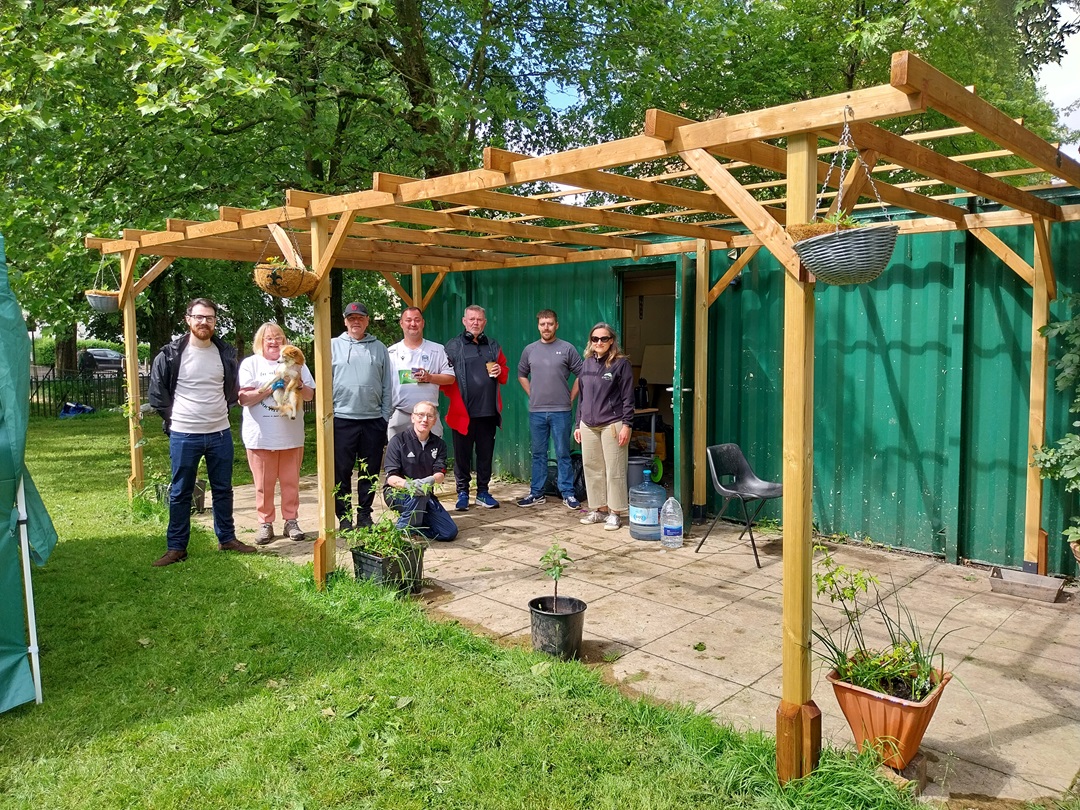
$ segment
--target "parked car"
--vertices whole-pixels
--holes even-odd
[[[110,372],[121,371],[124,366],[124,355],[116,350],[105,348],[90,348],[85,351],[93,357],[96,364],[95,372]]]

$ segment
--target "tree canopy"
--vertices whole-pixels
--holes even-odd
[[[75,323],[88,321],[97,337],[116,337],[118,319],[90,319],[80,291],[93,285],[100,263],[81,245],[84,233],[118,237],[120,227],[160,228],[165,218],[212,219],[219,204],[259,209],[281,203],[286,187],[333,194],[368,187],[374,170],[424,178],[475,167],[486,144],[535,154],[639,131],[646,108],[659,107],[697,118],[764,107],[885,81],[890,51],[911,49],[1045,135],[1054,135],[1054,113],[1034,84],[1034,69],[1061,55],[1063,38],[1074,27],[1049,0],[998,0],[986,4],[953,0],[783,0],[771,4],[738,0],[337,0],[128,0],[77,6],[48,0],[13,0],[0,7],[0,144],[5,193],[0,212],[17,291],[33,318],[74,341]],[[250,285],[249,269],[178,259],[139,304],[140,330],[155,348],[178,325],[184,302],[198,294],[215,296],[233,317],[238,341],[263,319],[284,317],[302,332],[309,314],[302,304],[276,304]],[[349,273],[347,294],[393,309],[396,301],[374,274]]]

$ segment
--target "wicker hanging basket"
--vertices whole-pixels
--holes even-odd
[[[265,292],[276,297],[289,298],[312,293],[317,286],[318,279],[315,274],[303,268],[296,268],[280,263],[257,263],[254,270],[254,282]]]
[[[114,313],[119,311],[119,292],[96,289],[85,290],[86,299],[91,308],[98,312],[105,313]]]
[[[794,248],[803,263],[819,281],[832,285],[861,284],[870,282],[879,277],[889,262],[894,249],[899,229],[897,225],[889,225],[858,228],[837,229],[835,225],[822,223],[817,227],[826,229],[825,233],[809,237],[795,243]],[[789,230],[795,238],[806,235],[796,229],[806,229],[814,226],[792,226]]]

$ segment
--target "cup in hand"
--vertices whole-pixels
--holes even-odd
[[[487,362],[486,365],[487,371],[489,376],[493,378],[497,377],[500,372],[500,365],[496,362]]]

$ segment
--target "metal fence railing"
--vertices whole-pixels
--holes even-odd
[[[73,374],[59,375],[53,374],[31,381],[30,394],[30,414],[37,416],[56,416],[66,402],[80,403],[101,410],[118,407],[126,401],[125,378],[119,370],[89,374]],[[148,382],[148,376],[140,376],[140,389],[146,391]]]

